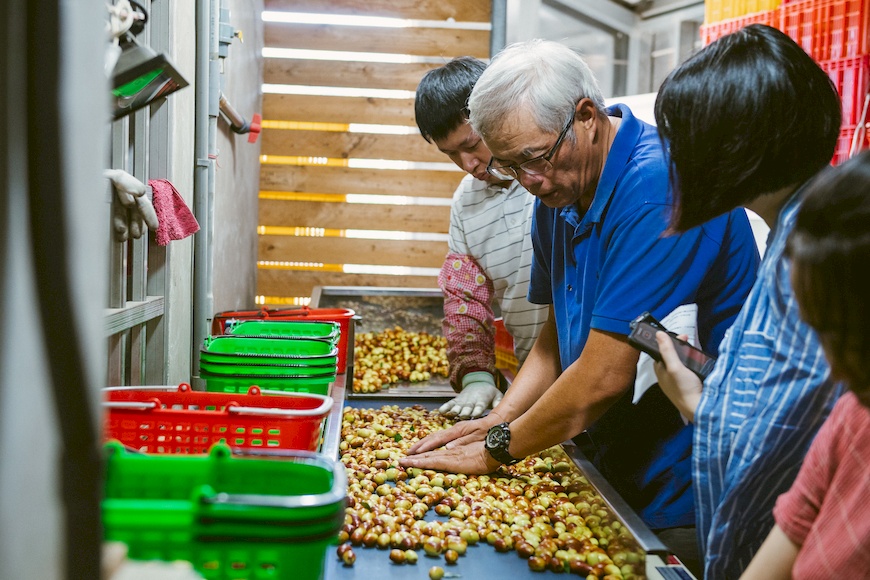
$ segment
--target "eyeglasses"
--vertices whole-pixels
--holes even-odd
[[[549,171],[552,167],[551,159],[555,154],[566,136],[568,131],[573,126],[574,115],[572,114],[559,136],[555,144],[546,154],[526,161],[518,165],[510,164],[511,165],[497,166],[493,165],[494,158],[491,158],[486,169],[489,174],[498,179],[505,180],[518,179],[520,171],[528,175],[540,175]]]

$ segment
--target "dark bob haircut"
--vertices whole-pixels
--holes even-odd
[[[704,48],[673,71],[660,87],[655,106],[655,115],[660,136],[670,151],[674,206],[671,227],[677,231],[684,231],[752,201],[760,196],[803,183],[831,161],[840,129],[841,105],[835,87],[825,72],[787,35],[769,26],[754,24],[719,39]]]
[[[845,380],[866,406],[870,404],[870,302],[867,298],[870,285],[870,166],[870,150],[838,167],[824,170],[808,185],[792,231],[788,239],[786,251],[792,262],[792,282],[802,317],[818,333],[835,378]]]
[[[453,59],[448,63],[426,73],[417,87],[415,101],[415,114],[416,122],[421,133],[428,142],[445,138],[461,124],[467,121],[469,113],[468,108],[468,99],[474,86],[486,67],[486,62],[467,56]]]

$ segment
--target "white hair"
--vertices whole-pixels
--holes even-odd
[[[475,85],[469,99],[470,122],[474,130],[485,140],[500,129],[503,122],[511,113],[523,108],[530,113],[541,131],[557,133],[561,131],[580,99],[591,98],[600,114],[605,111],[604,98],[591,70],[579,54],[561,43],[539,39],[509,45],[494,57]]]

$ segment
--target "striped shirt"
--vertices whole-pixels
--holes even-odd
[[[465,373],[480,370],[494,371],[493,314],[490,304],[493,298],[497,301],[505,327],[514,339],[515,354],[520,363],[525,360],[547,316],[548,307],[529,303],[527,299],[532,255],[530,228],[535,198],[516,181],[504,188],[491,185],[467,175],[460,184],[453,196],[448,245],[450,253],[438,281],[445,294],[445,335],[448,340],[448,355],[451,367],[451,384],[457,385]],[[477,279],[472,288],[466,281]],[[461,271],[465,276],[452,275]],[[474,276],[474,270],[484,277]]]
[[[829,369],[816,335],[799,317],[799,309],[791,290],[789,262],[783,256],[787,237],[793,226],[799,204],[800,192],[796,192],[782,209],[753,288],[735,322],[722,341],[716,366],[706,381],[695,419],[693,470],[697,525],[701,550],[705,555],[705,577],[712,579],[738,578],[773,526],[772,511],[776,498],[791,486],[814,436],[830,412],[843,388],[829,379]]]

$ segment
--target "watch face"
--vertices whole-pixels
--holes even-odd
[[[501,447],[505,443],[506,435],[502,427],[499,425],[490,429],[487,434],[485,442],[485,447],[492,449]]]

